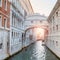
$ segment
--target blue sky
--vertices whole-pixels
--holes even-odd
[[[43,15],[49,16],[49,15],[55,4],[57,0],[30,0],[32,6],[35,13],[36,13],[45,14]]]

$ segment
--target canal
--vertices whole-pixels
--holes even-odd
[[[23,50],[23,51],[17,54],[12,57],[11,57],[8,59],[6,60],[60,60],[60,59],[59,59],[52,53],[51,52],[47,47],[43,46],[42,47],[42,42],[40,41],[35,42],[37,43],[32,44],[28,47],[24,49]]]

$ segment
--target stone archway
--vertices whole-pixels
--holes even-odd
[[[45,38],[46,38],[48,34],[48,27],[44,27],[38,26],[40,27],[36,26],[32,26],[34,27],[29,27],[26,29],[24,35],[26,40],[26,32],[31,29],[37,28],[41,28],[45,30],[45,34],[44,32]]]

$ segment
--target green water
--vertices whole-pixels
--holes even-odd
[[[37,42],[31,45],[26,49],[25,49],[21,52],[16,55],[15,55],[12,57],[6,60],[59,60],[56,56],[51,53],[45,46],[42,46],[42,42],[41,41],[37,41]]]

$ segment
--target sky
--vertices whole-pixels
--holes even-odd
[[[32,6],[34,11],[34,13],[40,13],[42,15],[49,16],[49,15],[51,12],[53,8],[57,1],[58,0],[30,0]]]

